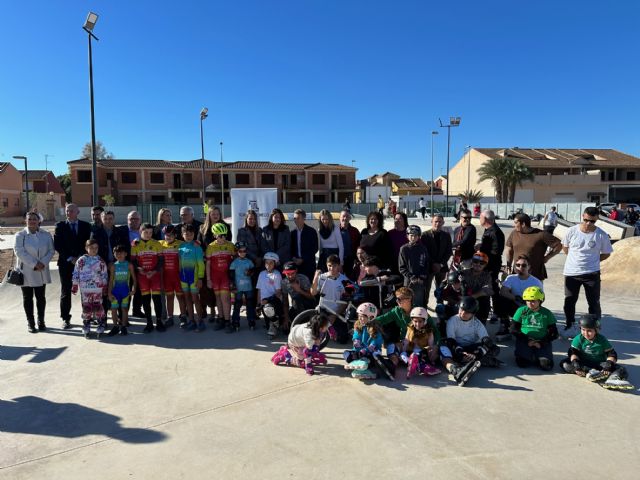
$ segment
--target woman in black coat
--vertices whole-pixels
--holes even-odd
[[[283,212],[279,208],[274,208],[271,212],[268,225],[263,230],[262,235],[267,245],[267,250],[278,254],[280,265],[283,265],[291,259],[291,249],[290,245],[291,241],[290,230],[286,224]]]
[[[383,217],[378,211],[372,211],[367,216],[367,228],[362,229],[360,245],[369,256],[376,256],[380,263],[381,269],[387,269],[392,267],[392,246],[387,232],[383,227]]]

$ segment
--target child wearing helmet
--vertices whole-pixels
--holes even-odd
[[[222,223],[216,223],[211,228],[215,240],[207,246],[205,254],[206,262],[206,273],[207,287],[213,290],[216,298],[216,304],[222,317],[213,328],[216,330],[226,329],[227,333],[231,333],[237,331],[231,323],[230,277],[231,273],[229,268],[235,254],[235,245],[227,239],[228,229],[226,225]]]
[[[357,309],[357,319],[354,325],[352,340],[353,340],[353,348],[343,352],[343,356],[346,362],[345,369],[352,370],[352,377],[362,379],[377,377],[377,373],[370,370],[370,364],[377,365],[377,362],[372,362],[375,356],[381,355],[383,340],[381,326],[374,320],[378,313],[378,308],[373,304],[369,302],[364,302]]]
[[[326,356],[319,351],[319,346],[327,334],[329,326],[329,320],[327,316],[321,313],[317,313],[306,323],[297,324],[292,327],[288,337],[287,345],[283,345],[270,360],[275,365],[285,364],[286,365],[303,367],[308,375],[314,375],[314,364],[327,364]]]
[[[566,372],[585,377],[592,382],[600,382],[605,389],[630,390],[635,387],[627,380],[628,376],[626,369],[617,364],[617,353],[607,339],[600,332],[600,322],[598,316],[594,314],[584,314],[580,321],[580,334],[574,337],[568,352],[568,357],[561,361],[560,366]]]
[[[283,316],[282,291],[282,274],[275,268],[279,260],[279,256],[273,252],[268,252],[264,254],[263,259],[265,270],[261,271],[259,275],[256,287],[257,291],[257,304],[263,307],[268,304],[272,305],[275,311],[275,315],[272,319],[265,316],[266,327],[268,328],[268,336],[271,338],[277,334],[279,328],[280,320]]]
[[[236,291],[232,317],[232,324],[235,330],[239,330],[240,320],[240,310],[244,303],[246,307],[246,315],[249,327],[253,330],[255,327],[256,319],[255,300],[252,276],[254,265],[253,261],[248,258],[247,247],[246,242],[238,241],[235,245],[237,256],[231,263],[229,268],[233,275],[234,284]]]
[[[539,287],[534,286],[524,289],[522,297],[526,304],[519,308],[514,315],[510,327],[510,332],[516,337],[515,354],[517,366],[523,368],[533,364],[545,371],[551,370],[553,366],[553,360],[552,341],[558,338],[558,333],[555,317],[551,311],[542,306],[545,296],[543,291]]]
[[[439,287],[435,289],[434,293],[437,303],[436,308],[436,312],[438,316],[438,326],[441,337],[446,337],[446,321],[458,312],[460,302],[464,294],[462,282],[462,274],[456,270],[452,270],[447,275],[445,280]]]
[[[442,371],[434,366],[438,359],[438,352],[437,345],[440,339],[439,333],[433,321],[428,314],[426,308],[422,307],[415,307],[410,311],[411,323],[407,326],[407,330],[403,345],[403,350],[400,357],[407,366],[407,380],[416,373],[421,373],[427,375],[434,375],[438,374]]]
[[[440,342],[440,348],[441,360],[444,366],[453,376],[459,386],[464,386],[471,376],[482,366],[498,367],[501,363],[497,358],[500,349],[492,342],[484,325],[475,315],[479,307],[478,301],[470,296],[466,296],[461,299],[458,314],[449,319],[447,323],[447,337]]]
[[[490,272],[486,268],[489,258],[484,252],[476,251],[472,258],[471,269],[463,271],[463,281],[465,288],[465,295],[472,296],[478,300],[479,306],[476,316],[483,324],[486,324],[490,309],[490,297],[494,294],[492,277]]]
[[[424,307],[427,302],[426,282],[429,272],[429,255],[426,247],[421,241],[421,230],[419,226],[415,225],[411,225],[407,230],[407,234],[409,242],[403,245],[400,249],[398,262],[399,272],[403,277],[404,281],[404,286],[410,287],[414,293],[413,305]]]

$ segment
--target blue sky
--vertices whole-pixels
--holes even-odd
[[[199,110],[205,105],[211,114],[205,122],[205,151],[207,158],[219,159],[219,141],[224,141],[225,161],[256,160],[280,162],[336,162],[359,167],[358,178],[389,170],[404,176],[430,177],[430,131],[436,129],[436,175],[445,171],[447,130],[437,129],[438,117],[462,116],[462,125],[452,131],[452,163],[461,157],[466,145],[481,147],[615,148],[640,157],[640,66],[637,27],[640,16],[640,3],[630,0],[614,2],[541,0],[536,2],[459,0],[455,2],[354,0],[114,1],[49,1],[3,2],[0,34],[0,161],[11,161],[12,155],[28,155],[31,168],[44,168],[44,155],[50,153],[49,164],[56,174],[67,172],[66,161],[78,158],[83,144],[90,140],[87,39],[81,27],[89,10],[99,14],[93,51],[97,138],[118,158],[189,160],[200,157]]]

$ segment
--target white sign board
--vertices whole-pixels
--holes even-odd
[[[263,227],[268,224],[269,216],[273,208],[277,208],[277,189],[273,188],[248,188],[244,189],[233,188],[231,191],[231,205],[232,225],[233,239],[237,238],[238,229],[243,227],[247,210],[251,209],[257,212],[258,218],[258,226]]]

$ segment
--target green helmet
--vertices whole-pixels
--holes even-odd
[[[222,223],[215,223],[211,228],[211,232],[212,232],[214,236],[227,235],[228,231],[228,229],[226,225]]]

